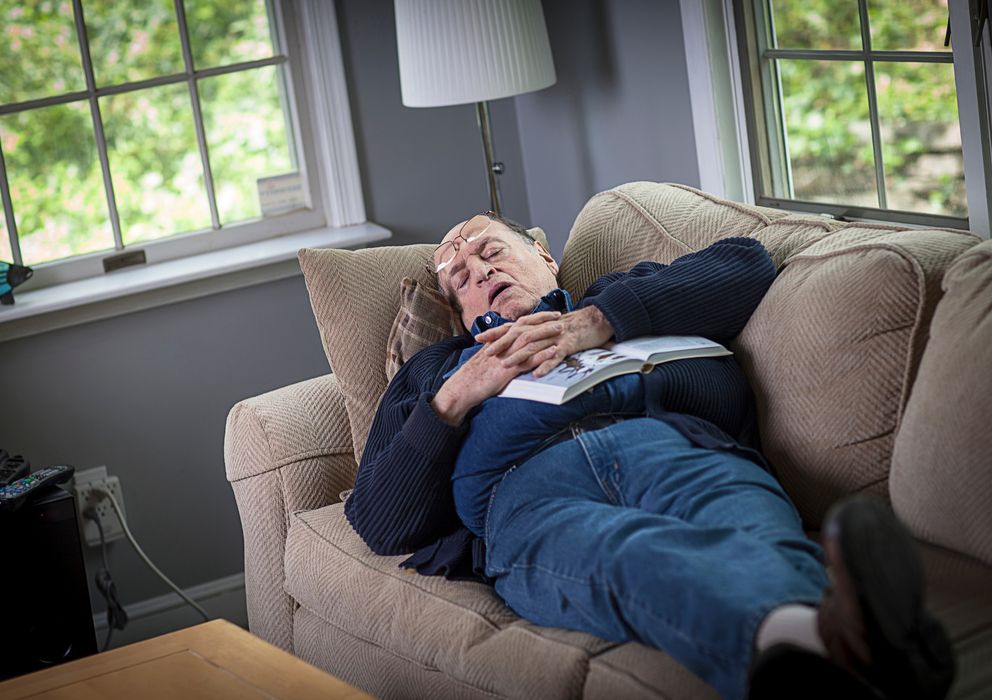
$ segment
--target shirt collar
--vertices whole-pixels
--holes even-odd
[[[544,311],[558,311],[562,313],[567,313],[573,310],[572,300],[568,292],[560,288],[556,288],[541,298],[531,313],[536,313]],[[477,335],[482,332],[512,322],[500,316],[497,312],[491,310],[476,318],[472,325],[471,332],[473,336]]]

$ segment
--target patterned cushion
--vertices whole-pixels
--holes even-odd
[[[957,259],[943,279],[944,296],[936,309],[917,378],[895,441],[890,492],[896,511],[920,538],[955,549],[992,564],[992,430],[988,429],[992,411],[992,241],[982,242]]]
[[[434,287],[422,284],[408,277],[401,281],[401,305],[394,321],[387,343],[386,376],[389,381],[404,363],[418,351],[430,345],[463,332],[462,320],[443,294]]]

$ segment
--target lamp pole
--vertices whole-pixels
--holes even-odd
[[[486,170],[492,210],[496,215],[501,216],[501,207],[498,178],[504,171],[504,166],[502,162],[494,162],[489,105],[488,101],[481,101],[476,103],[478,121],[480,128],[486,164]]]

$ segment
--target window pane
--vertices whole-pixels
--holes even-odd
[[[868,4],[871,39],[873,50],[900,50],[951,51],[950,47],[943,46],[948,20],[947,0],[869,0]]]
[[[0,133],[24,264],[29,265],[114,247],[113,235],[106,206],[106,200],[88,103],[76,102],[6,115],[0,119]]]
[[[188,87],[184,83],[131,92],[101,98],[100,104],[105,126],[110,166],[125,245],[166,236],[176,233],[211,228],[211,220],[195,133]]]
[[[863,63],[836,61],[782,60],[777,62],[780,68],[786,134],[793,179],[795,199],[874,207],[878,206],[868,105]]]
[[[967,217],[967,208],[962,149],[952,64],[875,63],[875,67],[888,208]]]
[[[184,72],[184,66],[173,0],[85,0],[84,13],[95,78],[97,86],[106,86]]]
[[[860,50],[862,46],[857,0],[840,1],[834,0],[769,0],[778,48],[827,49],[837,49]]]
[[[199,69],[267,58],[274,54],[265,0],[245,0],[238,2],[227,0],[187,0],[185,4],[186,16],[195,68]]]
[[[68,0],[43,2],[16,0],[0,0],[0,98],[0,103],[11,103],[86,89],[71,4]]]
[[[292,134],[288,132],[286,114],[281,104],[278,81],[281,69],[274,66],[202,79],[199,83],[210,157],[220,218],[224,224],[258,217],[260,213],[257,179],[296,170],[293,157]]]

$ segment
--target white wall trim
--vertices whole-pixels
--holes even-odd
[[[732,200],[754,203],[754,199],[740,71],[737,53],[732,4],[731,0],[680,0],[680,5],[694,129],[701,189]]]
[[[129,620],[124,630],[114,630],[109,648],[115,648],[161,635],[202,622],[202,617],[175,594],[169,593],[124,606]],[[244,576],[244,572],[210,581],[187,588],[183,591],[197,602],[213,619],[222,618],[247,629],[247,615]],[[108,627],[105,610],[92,615],[98,646],[102,648]]]
[[[302,56],[316,146],[316,166],[320,168],[321,192],[329,226],[342,226],[364,222],[366,216],[339,35],[334,2],[330,0],[300,0],[297,16],[298,30],[304,39]]]
[[[724,198],[723,165],[719,147],[719,138],[713,93],[703,3],[698,0],[680,0],[680,5],[687,69],[689,73],[689,91],[700,182],[700,189]]]

